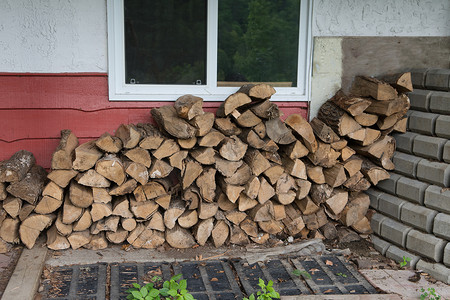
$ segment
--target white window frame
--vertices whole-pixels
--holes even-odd
[[[207,0],[207,56],[206,60],[207,68],[206,72],[207,85],[186,85],[144,84],[125,84],[125,53],[124,30],[124,0],[107,0],[108,38],[108,59],[109,73],[108,77],[109,91],[109,100],[114,101],[175,101],[180,95],[193,94],[201,97],[206,101],[222,101],[229,95],[237,91],[238,87],[217,87],[217,58],[218,6],[218,0]],[[309,101],[311,72],[311,53],[312,43],[311,30],[312,0],[300,0],[300,20],[297,83],[297,87],[275,87],[277,93],[270,99],[276,101]]]

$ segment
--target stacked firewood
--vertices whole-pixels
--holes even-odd
[[[34,212],[36,203],[42,193],[47,177],[47,173],[44,168],[36,164],[36,160],[32,153],[22,150],[17,152],[8,160],[0,162],[0,201],[0,241],[0,253],[6,252],[9,244],[20,242],[19,233],[19,226],[21,233],[26,233],[21,241],[27,242],[27,236],[32,236],[32,239],[36,239],[43,230],[52,223],[55,217],[51,216],[41,217]]]
[[[217,247],[227,243],[243,245],[251,241],[262,244],[268,241],[271,235],[307,238],[336,238],[336,225],[352,226],[358,232],[367,234],[371,231],[367,214],[370,199],[362,191],[388,177],[393,165],[391,160],[395,147],[394,139],[388,135],[393,130],[404,131],[406,126],[404,115],[409,107],[409,99],[403,93],[410,89],[410,77],[408,73],[382,81],[366,77],[356,77],[350,97],[340,91],[322,106],[317,117],[309,123],[299,114],[292,114],[283,121],[277,105],[269,100],[276,90],[265,84],[244,86],[225,100],[214,114],[203,110],[203,99],[192,95],[181,96],[174,104],[152,109],[151,114],[158,127],[148,124],[121,124],[114,135],[106,133],[96,140],[79,145],[77,137],[69,130],[62,130],[60,143],[52,158],[52,170],[48,175],[48,181],[39,196],[34,196],[29,214],[21,218],[18,212],[11,214],[4,200],[2,212],[17,223],[12,231],[13,238],[3,239],[8,242],[22,241],[28,248],[32,248],[40,232],[47,228],[47,246],[51,249],[79,248],[102,249],[112,244],[129,244],[136,248],[157,248],[166,242],[174,248],[187,248],[210,241]]]

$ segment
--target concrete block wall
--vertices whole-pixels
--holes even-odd
[[[372,188],[365,192],[369,195],[371,207],[377,211],[372,217],[371,224],[374,233],[372,240],[375,248],[384,255],[398,262],[403,261],[403,256],[410,257],[409,267],[424,270],[437,279],[450,285],[450,96],[450,69],[417,69],[412,71],[412,78],[415,90],[409,94],[411,108],[408,114],[408,132],[401,134],[397,133],[393,135],[396,140],[396,151],[393,158],[395,169],[388,180],[380,182],[376,188]]]

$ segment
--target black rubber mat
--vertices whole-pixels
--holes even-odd
[[[135,283],[144,284],[153,280],[155,276],[168,280],[175,274],[182,274],[187,281],[189,292],[197,299],[221,299],[225,300],[240,299],[253,293],[260,289],[257,285],[260,278],[267,282],[272,279],[276,291],[283,295],[332,294],[373,294],[377,292],[353,266],[341,256],[317,256],[305,258],[296,257],[270,260],[249,265],[246,260],[237,259],[229,260],[210,260],[202,262],[189,262],[167,263],[163,262],[139,263],[102,264],[53,268],[50,278],[58,279],[44,281],[43,299],[105,299],[107,285],[110,299],[125,299],[127,290]],[[302,276],[294,275],[295,268],[301,272]],[[160,287],[163,282],[159,282],[155,286]],[[106,276],[109,268],[111,277]]]

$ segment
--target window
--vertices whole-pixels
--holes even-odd
[[[287,100],[306,101],[309,88],[310,48],[310,22],[311,6],[309,0],[108,0],[108,28],[109,94],[110,100],[175,100],[182,94],[194,94],[207,100],[223,100],[245,83],[267,82],[276,87],[277,93],[272,100]]]

